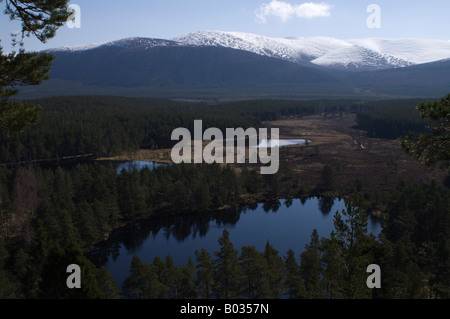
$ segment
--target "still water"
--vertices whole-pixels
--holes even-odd
[[[308,141],[306,140],[303,139],[299,140],[262,140],[261,143],[256,146],[258,148],[263,148],[282,147],[296,145],[301,145],[306,143]]]
[[[128,275],[132,258],[134,254],[138,255],[143,261],[151,263],[157,255],[163,258],[170,254],[177,265],[187,263],[189,256],[195,261],[195,251],[204,248],[214,256],[214,251],[219,249],[218,240],[224,229],[228,230],[235,248],[240,251],[242,246],[254,246],[262,252],[267,241],[279,252],[280,256],[285,256],[289,249],[293,249],[299,262],[299,255],[304,249],[305,244],[309,243],[313,229],[317,229],[320,237],[328,237],[333,229],[333,216],[336,211],[345,208],[344,201],[332,198],[309,198],[282,200],[256,204],[244,207],[211,213],[196,214],[174,217],[154,218],[134,224],[117,231],[113,232],[109,240],[96,250],[91,258],[96,264],[105,265],[120,287]],[[368,231],[376,236],[380,233],[381,227],[380,223],[368,216]]]
[[[119,175],[124,168],[127,171],[131,171],[134,169],[141,170],[146,167],[152,170],[158,167],[167,165],[167,164],[155,162],[143,161],[134,161],[130,162],[127,162],[121,163],[117,165],[117,172]]]

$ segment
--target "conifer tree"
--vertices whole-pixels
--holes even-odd
[[[439,234],[439,236],[437,244],[433,254],[433,260],[432,265],[431,278],[430,283],[434,291],[436,298],[449,299],[450,297],[450,240],[443,235],[445,234]]]
[[[122,289],[125,297],[131,299],[143,299],[146,295],[146,291],[149,287],[146,285],[147,281],[144,265],[141,260],[137,255],[133,255],[131,263],[130,274],[124,282]]]
[[[301,277],[302,278],[305,291],[308,297],[316,298],[321,296],[323,292],[321,285],[322,269],[322,248],[317,230],[315,228],[312,233],[310,243],[305,245],[305,251],[301,253],[300,259],[301,259],[300,269]]]
[[[197,263],[196,267],[196,271],[197,275],[196,280],[197,289],[200,297],[203,298],[210,299],[212,296],[215,283],[215,262],[212,258],[210,254],[203,248],[200,252],[196,250],[195,252]]]
[[[427,120],[429,132],[428,133],[424,133],[417,137],[411,133],[406,137],[399,139],[401,145],[404,150],[413,157],[427,165],[431,165],[438,162],[443,161],[446,166],[450,168],[450,93],[448,95],[436,101],[426,103],[422,103],[417,106],[417,110],[419,111],[421,118]]]
[[[154,274],[155,274],[159,284],[157,289],[155,290],[156,296],[156,298],[160,299],[167,298],[169,291],[169,287],[167,286],[166,273],[166,263],[158,256],[156,256],[152,264],[152,270]]]
[[[103,266],[99,268],[98,267],[96,277],[98,284],[98,286],[102,294],[104,299],[121,299],[121,294],[117,286],[117,284],[115,280],[111,274],[110,274],[105,266]]]
[[[346,208],[341,211],[337,211],[334,218],[334,228],[329,239],[324,239],[324,255],[323,259],[326,265],[324,272],[324,283],[326,284],[329,298],[367,298],[371,296],[371,291],[367,288],[366,283],[367,275],[366,270],[368,265],[372,263],[372,257],[370,247],[373,243],[370,236],[367,235],[367,214],[364,202],[360,194],[354,194],[345,204]]]
[[[45,259],[42,269],[39,296],[40,298],[49,299],[102,299],[104,296],[99,288],[96,276],[97,269],[84,255],[82,249],[74,242],[72,241],[67,244],[65,248],[61,248],[56,242],[49,245],[48,254]],[[81,289],[68,289],[66,282],[69,275],[66,271],[70,264],[75,264],[79,266],[81,270]]]
[[[250,299],[259,299],[264,298],[268,296],[268,283],[266,273],[267,268],[266,261],[262,253],[258,252],[254,246],[245,246],[241,248],[240,262],[240,266],[242,274],[242,289],[243,295]]]
[[[285,273],[284,285],[289,299],[293,299],[299,297],[303,294],[302,291],[302,286],[300,274],[300,269],[295,257],[295,252],[290,248],[284,258],[285,265],[284,266],[284,275]]]
[[[45,53],[28,53],[22,48],[24,38],[32,36],[45,43],[49,39],[54,37],[57,29],[66,21],[69,16],[67,9],[68,0],[52,0],[34,1],[12,0],[1,0],[0,3],[5,5],[5,13],[12,20],[16,20],[22,23],[21,31],[12,40],[12,44],[21,46],[20,52],[15,52],[4,54],[0,45],[0,128],[6,130],[18,131],[22,130],[30,123],[36,123],[40,116],[40,106],[31,106],[25,103],[10,99],[18,93],[17,87],[32,85],[39,85],[44,80],[48,80],[48,75],[53,57],[49,54]]]
[[[195,275],[196,271],[195,264],[190,256],[186,265],[180,265],[180,278],[181,276],[180,285],[180,298],[187,299],[193,299],[197,297],[197,293],[195,283]]]
[[[17,291],[17,287],[14,283],[14,281],[9,272],[5,271],[4,269],[6,262],[9,257],[9,253],[4,245],[4,241],[2,237],[0,237],[0,299],[12,299],[17,297],[16,293]]]
[[[163,281],[168,288],[168,299],[180,298],[181,282],[181,276],[180,269],[175,266],[173,258],[168,254],[165,259],[164,280]]]
[[[215,254],[217,258],[216,262],[217,266],[216,291],[217,297],[221,299],[229,299],[237,297],[239,286],[239,264],[238,251],[234,247],[229,237],[229,232],[225,229],[222,235],[218,240],[220,248]]]
[[[263,252],[266,263],[267,267],[267,275],[269,288],[269,292],[268,297],[274,299],[280,298],[282,292],[283,274],[283,270],[284,264],[282,259],[279,255],[277,250],[274,249],[268,241],[266,242],[264,253]]]

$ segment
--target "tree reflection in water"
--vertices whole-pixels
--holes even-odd
[[[208,233],[211,221],[215,222],[218,225],[225,225],[233,226],[239,221],[241,213],[250,210],[256,210],[259,205],[255,204],[242,207],[207,213],[200,213],[186,214],[179,216],[171,216],[155,217],[132,224],[113,231],[108,240],[98,245],[88,256],[96,265],[103,265],[108,261],[108,257],[111,256],[113,260],[117,259],[122,244],[127,250],[132,251],[141,246],[146,239],[151,235],[154,239],[162,231],[167,241],[170,238],[175,238],[177,242],[182,242],[189,237],[195,238],[198,236],[203,237]]]
[[[282,200],[269,201],[261,204],[255,203],[249,205],[231,209],[210,212],[186,214],[177,216],[171,215],[166,215],[159,217],[155,217],[135,223],[114,231],[108,239],[108,240],[98,245],[88,256],[96,265],[104,265],[110,256],[114,262],[118,258],[121,246],[132,252],[138,250],[149,236],[155,238],[161,233],[166,241],[172,238],[180,243],[189,238],[205,237],[210,229],[211,225],[224,226],[233,226],[237,224],[242,214],[255,211],[260,207],[266,214],[273,213],[277,213],[282,205],[288,208],[293,205],[293,199],[286,199]],[[335,203],[335,198],[325,197],[317,198],[319,209],[324,216],[328,215],[331,211]],[[303,197],[299,199],[303,207],[306,202],[313,198]]]
[[[318,205],[319,209],[322,213],[322,214],[327,215],[330,213],[334,205],[335,199],[336,198],[330,197],[320,197],[318,201]]]

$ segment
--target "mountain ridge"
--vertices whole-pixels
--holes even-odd
[[[275,38],[241,32],[207,31],[200,31],[176,37],[171,40],[192,45],[205,46],[220,46],[249,51],[258,54],[278,58],[297,63],[309,62],[323,66],[345,70],[348,64],[358,65],[361,71],[367,71],[364,65],[369,65],[368,69],[377,70],[409,66],[415,64],[428,63],[450,58],[450,42],[441,40],[364,38],[358,39],[344,40],[328,37]],[[346,60],[342,61],[342,54],[335,54],[347,50],[357,53],[352,57],[346,54],[343,55]],[[377,59],[362,59],[368,53],[369,57]]]
[[[46,51],[55,56],[50,73],[50,80],[37,87],[23,88],[21,98],[61,95],[94,94],[198,99],[219,97],[241,99],[265,97],[286,98],[328,98],[343,97],[370,98],[437,97],[447,93],[450,87],[450,64],[442,60],[419,64],[394,57],[383,52],[393,52],[405,56],[413,54],[388,41],[378,39],[352,40],[357,44],[351,44],[338,39],[319,37],[312,38],[271,40],[266,37],[240,33],[235,34],[214,33],[216,37],[203,37],[204,46],[199,43],[202,32],[193,37],[169,40],[135,37],[100,44],[52,49]],[[428,61],[432,55],[428,49],[419,46],[415,51],[416,60]],[[448,49],[444,46],[438,51],[433,57],[444,57]],[[411,42],[401,40],[402,48],[412,46]],[[417,40],[410,40],[416,43],[424,43]],[[307,45],[307,49],[298,45]]]
[[[132,37],[104,43],[50,49],[44,51],[49,52],[69,51],[74,52],[96,49],[105,46],[116,47],[121,46],[136,47],[177,46],[181,47],[188,46],[223,47],[245,51],[302,65],[315,65],[345,71],[373,71],[396,68],[407,67],[413,65],[430,63],[450,58],[450,41],[407,38],[394,39],[376,38],[366,38],[342,40],[336,38],[319,36],[313,37],[285,38],[276,38],[242,32],[214,31],[199,31],[175,37],[171,39],[163,39],[140,37]]]

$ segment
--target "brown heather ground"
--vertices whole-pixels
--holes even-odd
[[[338,116],[333,117],[317,115],[300,118],[292,118],[264,123],[269,128],[280,128],[280,139],[306,139],[312,142],[308,145],[297,145],[281,148],[280,153],[280,165],[287,165],[291,169],[290,176],[310,191],[315,190],[320,181],[320,174],[323,167],[334,162],[337,169],[337,184],[333,193],[337,195],[346,194],[354,184],[355,180],[361,180],[364,191],[369,193],[390,191],[401,179],[428,183],[434,180],[442,182],[446,174],[445,169],[427,167],[409,157],[400,147],[396,140],[389,140],[366,137],[365,132],[355,129],[356,121],[356,114],[344,114],[342,118]],[[114,157],[106,160],[129,161],[133,160],[146,161],[171,162],[170,158],[171,148],[161,150],[140,150],[136,152]],[[236,169],[240,169],[241,165],[235,165]],[[260,164],[253,166],[259,169]]]

